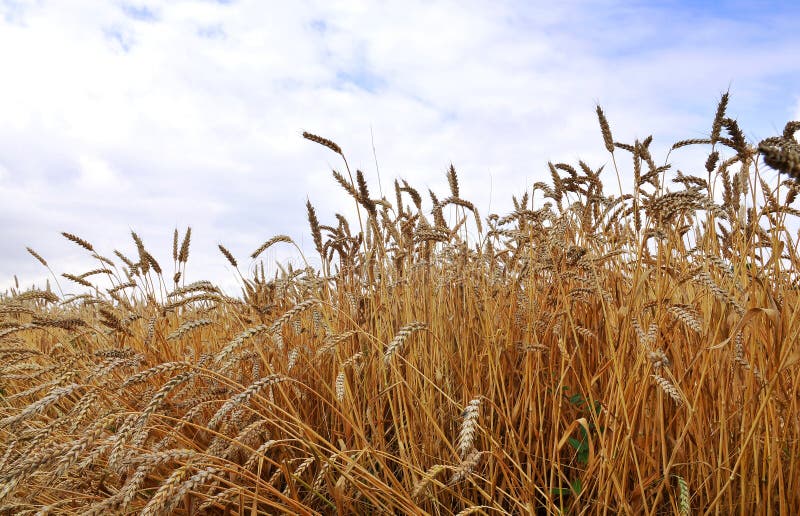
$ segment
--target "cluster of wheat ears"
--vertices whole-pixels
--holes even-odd
[[[800,148],[793,134],[800,122],[789,122],[783,135],[750,146],[735,120],[726,117],[727,93],[722,97],[708,138],[677,142],[670,152],[695,144],[710,148],[701,178],[656,164],[649,150],[652,137],[629,144],[615,142],[603,111],[597,107],[602,136],[620,186],[619,196],[605,193],[600,173],[587,165],[549,164],[551,183],[538,182],[514,202],[514,212],[481,218],[475,205],[461,197],[456,169],[448,169],[449,196],[429,192],[431,205],[406,181],[395,181],[396,200],[372,197],[361,170],[353,176],[338,144],[307,132],[304,136],[340,155],[344,168],[333,177],[354,199],[357,222],[337,214],[335,224],[322,225],[309,202],[308,220],[321,267],[279,267],[273,278],[261,266],[242,274],[237,258],[221,244],[219,250],[241,279],[242,295],[234,299],[207,281],[184,283],[191,233],[175,234],[171,278],[135,233],[136,260],[114,250],[115,260],[99,254],[86,239],[63,233],[98,261],[97,270],[60,276],[85,294],[59,296],[53,289],[11,290],[0,298],[0,514],[326,514],[721,513],[798,513],[800,500],[800,310],[797,243],[789,228],[800,212],[792,206],[800,191]],[[633,167],[634,191],[622,195],[619,167],[625,158]],[[270,246],[294,244],[290,237],[278,234],[252,253],[253,261]],[[27,249],[49,271],[48,262],[31,248]]]

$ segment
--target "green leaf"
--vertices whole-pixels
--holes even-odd
[[[571,484],[572,490],[573,492],[576,496],[580,494],[582,490],[582,484],[580,478],[576,478]]]
[[[559,496],[569,496],[573,494],[573,490],[569,488],[553,488],[549,491],[553,494]]]

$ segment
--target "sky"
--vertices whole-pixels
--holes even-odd
[[[607,191],[617,185],[598,127],[594,106],[602,105],[616,140],[629,143],[653,134],[652,156],[661,163],[674,140],[707,137],[720,95],[730,89],[729,116],[737,119],[751,143],[781,133],[787,120],[800,120],[800,4],[793,2],[753,2],[631,1],[322,1],[266,2],[259,0],[208,1],[0,0],[0,292],[13,284],[15,274],[23,287],[43,284],[49,273],[25,250],[28,245],[45,258],[56,273],[79,274],[99,266],[86,252],[59,235],[64,230],[90,241],[101,255],[136,254],[130,231],[135,230],[171,277],[173,228],[193,227],[187,281],[209,279],[238,295],[238,281],[216,244],[223,243],[239,260],[243,272],[254,266],[248,255],[275,234],[289,234],[310,258],[314,253],[306,218],[305,200],[311,200],[323,225],[353,204],[331,177],[331,169],[344,170],[339,156],[301,137],[304,130],[332,139],[343,148],[352,169],[363,169],[373,192],[394,200],[393,179],[402,178],[421,191],[449,195],[445,173],[451,162],[458,171],[462,197],[474,202],[483,215],[508,212],[512,201],[538,181],[549,181],[547,161],[606,165]],[[263,255],[268,271],[275,271],[274,261],[298,263],[298,252],[285,244]],[[704,150],[671,155],[687,174],[703,171]],[[79,293],[84,288],[61,279],[65,292]],[[631,166],[621,163],[623,181],[630,184]]]

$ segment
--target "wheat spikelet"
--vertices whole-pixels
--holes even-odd
[[[225,415],[238,405],[246,403],[255,395],[262,390],[266,388],[287,380],[288,378],[279,374],[271,374],[257,381],[249,386],[242,392],[232,397],[219,409],[208,423],[208,428],[213,429],[217,427]]]
[[[353,185],[341,174],[334,169],[332,172],[334,178],[347,193],[352,196],[355,200],[359,200],[360,196],[359,193]]]
[[[133,270],[135,267],[135,263],[134,265],[133,261],[128,258],[118,250],[114,250],[114,254],[123,261],[129,269]]]
[[[30,308],[20,305],[13,304],[9,304],[4,306],[0,306],[0,314],[27,314],[32,315],[36,313],[36,311]]]
[[[789,121],[785,126],[782,136],[785,139],[790,140],[794,138],[794,134],[800,129],[800,121]]]
[[[272,335],[272,339],[273,343],[278,351],[283,351],[285,345],[283,337],[281,333],[273,333]]]
[[[165,383],[153,396],[148,403],[144,410],[138,418],[137,425],[137,430],[142,430],[150,416],[157,410],[166,398],[177,386],[190,380],[197,374],[197,371],[191,370],[175,376]]]
[[[341,402],[344,399],[345,393],[346,369],[354,364],[358,365],[358,362],[363,358],[364,354],[363,352],[357,352],[346,360],[341,364],[335,382],[334,387],[337,400]]]
[[[458,443],[457,447],[459,452],[459,456],[463,459],[474,449],[474,440],[475,434],[478,428],[478,424],[479,410],[481,402],[481,397],[475,397],[468,404],[462,414],[463,421],[461,427],[458,439]]]
[[[455,516],[465,516],[479,512],[483,512],[484,509],[493,509],[493,507],[484,505],[473,505],[468,507],[467,507],[456,514]]]
[[[614,147],[623,149],[631,153],[635,153],[635,149],[633,145],[627,144],[620,142],[614,142]]]
[[[78,277],[82,279],[84,279],[90,276],[98,274],[112,274],[112,271],[106,268],[103,268],[99,269],[94,269],[87,272],[79,275]]]
[[[652,322],[649,327],[647,334],[645,336],[644,343],[647,347],[653,345],[656,341],[658,333],[659,327],[655,322]]]
[[[676,480],[678,484],[679,490],[679,495],[678,506],[681,516],[689,516],[691,508],[690,503],[690,493],[688,485],[686,481],[683,477],[676,475],[672,475]]]
[[[111,356],[106,358],[103,362],[92,368],[87,377],[87,381],[97,379],[105,385],[111,381],[117,381],[112,377],[110,377],[110,373],[117,369],[129,367],[136,367],[144,361],[143,354],[132,358],[126,357],[119,357]]]
[[[22,456],[7,468],[0,477],[0,482],[12,487],[5,491],[0,491],[0,501],[2,501],[4,496],[8,495],[19,482],[35,472],[56,461],[65,452],[70,448],[71,443],[64,443],[60,444],[50,444],[37,448]]]
[[[372,209],[370,209],[370,196],[367,183],[363,173],[360,169],[356,169],[356,184],[358,188],[358,199],[371,213],[374,209],[374,205],[371,206]]]
[[[308,132],[303,132],[302,134],[304,138],[324,146],[330,149],[336,153],[342,155],[342,150],[334,141],[313,134]]]
[[[95,287],[88,281],[75,275],[67,273],[62,273],[62,276],[81,285],[91,288]]]
[[[695,332],[699,334],[702,332],[702,318],[700,313],[693,306],[684,304],[675,304],[668,307],[667,311],[677,319],[684,323],[688,327]]]
[[[179,249],[178,245],[179,237],[179,232],[177,228],[177,226],[174,230],[173,235],[173,244],[172,251],[173,261],[176,262],[178,261]]]
[[[30,247],[25,247],[29,254],[30,254],[40,262],[43,266],[48,267],[46,260]]]
[[[299,356],[299,349],[295,348],[289,352],[287,359],[287,372],[291,370],[294,366]]]
[[[80,439],[71,446],[65,453],[60,455],[54,476],[59,477],[65,475],[68,470],[79,458],[84,451],[92,447],[95,442],[106,430],[106,425],[108,422],[108,418],[103,418],[99,423],[95,423],[88,431],[83,432]],[[115,415],[110,417],[116,417]]]
[[[272,447],[282,442],[278,440],[274,440],[270,439],[262,444],[251,456],[248,460],[242,467],[244,471],[250,471],[255,466],[258,461],[264,459],[265,455]]]
[[[277,483],[279,479],[280,479],[284,472],[282,468],[278,468],[270,477],[268,481],[267,482],[268,485],[277,487]],[[291,459],[288,461],[293,461],[296,459]]]
[[[209,481],[220,474],[221,470],[215,467],[209,466],[194,474],[187,480],[182,483],[169,498],[155,509],[155,514],[163,514],[172,513],[175,508],[182,498],[192,491],[196,491],[198,487],[209,482]]]
[[[173,471],[166,481],[163,482],[156,493],[140,513],[141,516],[157,516],[170,513],[170,510],[164,511],[168,506],[174,494],[177,490],[191,467],[187,464]]]
[[[320,255],[324,256],[320,226],[313,206],[308,199],[306,204],[308,219],[311,230],[315,248]]]
[[[477,209],[474,204],[468,201],[459,198],[453,197],[448,197],[440,202],[438,205],[438,209],[441,210],[445,206],[449,204],[454,204],[470,210],[473,213],[477,229],[479,233],[482,233],[482,224]]]
[[[482,457],[483,453],[476,450],[474,450],[468,455],[466,456],[458,466],[449,480],[447,485],[454,485],[466,479],[472,473],[479,463]]]
[[[674,385],[667,379],[663,377],[656,373],[651,376],[662,390],[663,391],[672,398],[676,405],[681,406],[683,403],[683,399],[680,393]]]
[[[231,265],[235,268],[238,266],[236,260],[230,251],[221,244],[217,244],[220,251],[225,257]]]
[[[96,390],[92,390],[87,393],[78,401],[72,409],[72,411],[75,415],[72,419],[70,426],[66,429],[70,433],[75,433],[81,426],[91,411],[96,407],[96,403],[100,396],[100,392]]]
[[[71,241],[77,244],[90,252],[94,252],[93,246],[87,241],[73,234],[65,232],[60,233],[66,238]]]
[[[189,332],[197,328],[213,324],[215,322],[212,319],[204,318],[186,322],[167,336],[167,340],[175,340],[179,339]]]
[[[445,465],[438,464],[431,467],[426,471],[421,479],[417,482],[415,484],[412,491],[412,499],[419,500],[424,492],[425,493],[427,487],[435,478],[438,474],[447,469]]]
[[[712,151],[709,155],[705,165],[706,170],[710,173],[714,170],[717,163],[720,155],[718,151]]]
[[[143,255],[147,262],[149,267],[152,267],[156,274],[162,275],[162,270],[159,264],[153,256],[149,252],[145,251],[144,255]],[[186,255],[188,258],[188,244],[186,247],[187,251]],[[188,231],[187,234],[188,237]]]
[[[78,295],[70,296],[58,303],[63,306],[77,301],[83,301],[85,306],[103,302],[101,300],[88,293]]]
[[[121,283],[110,289],[107,289],[107,293],[111,294],[127,288],[133,288],[137,286],[137,283],[134,281],[127,281],[129,282]]]
[[[334,386],[335,390],[336,397],[339,402],[343,401],[345,394],[345,380],[346,378],[344,369],[340,369],[336,377]]]
[[[658,369],[662,367],[671,367],[671,364],[668,358],[662,349],[660,347],[654,351],[649,351],[647,354],[647,358],[651,363],[654,369]]]
[[[215,505],[220,505],[224,507],[237,493],[240,497],[243,494],[244,490],[241,486],[235,485],[226,489],[225,489],[211,497],[209,497],[201,504],[197,508],[197,514],[206,514],[211,507]]]
[[[269,438],[269,432],[265,428],[270,422],[265,419],[257,419],[240,431],[236,437],[230,442],[227,448],[220,456],[224,459],[230,458],[236,450],[246,451],[244,447],[253,445],[262,441],[265,434]]]
[[[422,205],[421,197],[417,190],[412,187],[403,179],[403,187],[400,188],[400,191],[408,193],[417,209],[420,210]]]
[[[455,168],[451,163],[449,168],[447,172],[447,177],[448,183],[450,187],[452,197],[456,198],[460,198],[459,191],[459,187],[458,180]]]
[[[606,150],[610,153],[614,153],[614,143],[612,135],[609,124],[603,111],[601,107],[597,104],[596,110]]]
[[[5,399],[11,401],[27,397],[32,395],[47,388],[57,386],[62,384],[62,378],[56,378],[56,379],[37,385],[25,390],[9,396],[5,396]],[[61,368],[57,368],[53,370],[58,370]]]
[[[716,110],[711,132],[710,143],[714,144],[719,140],[724,119],[727,105],[729,98],[729,93],[725,92],[721,97]]]
[[[220,293],[220,290],[214,285],[211,282],[203,280],[204,281],[197,281],[179,288],[167,294],[168,298],[176,297],[190,293],[197,292],[203,292]]]
[[[396,335],[388,345],[384,355],[384,362],[388,364],[398,349],[413,332],[427,328],[426,324],[418,322],[414,322],[401,328]]]
[[[59,301],[59,298],[53,293],[49,291],[35,290],[31,290],[24,292],[10,298],[10,302],[21,302],[33,300],[41,300],[47,302],[54,303]]]
[[[279,332],[284,323],[300,313],[313,306],[317,305],[320,301],[317,299],[311,298],[299,303],[285,313],[273,322],[269,329],[272,334]]]
[[[683,147],[693,145],[706,144],[710,144],[713,142],[709,139],[702,138],[698,139],[696,138],[694,139],[689,139],[681,140],[673,144],[671,148],[673,150]]]
[[[778,138],[768,138],[759,143],[758,147],[758,151],[762,156],[765,163],[771,167],[792,177],[795,181],[800,182],[800,144],[794,139],[784,137]]]
[[[147,258],[147,252],[143,243],[141,239],[138,234],[131,230],[131,235],[137,248],[137,251],[139,255],[139,262],[131,267],[133,269],[137,268],[141,270],[142,274],[146,274],[149,270],[150,264],[149,260]]]
[[[189,297],[186,297],[169,303],[163,306],[163,312],[170,312],[182,306],[197,302],[210,302],[221,303],[226,301],[227,299],[218,294],[201,294]]]
[[[157,319],[157,316],[152,316],[148,321],[147,327],[146,337],[145,335],[144,343],[145,347],[149,347],[152,342],[155,334],[155,327]]]
[[[255,259],[263,252],[270,247],[276,243],[281,242],[290,243],[294,243],[290,237],[286,235],[276,235],[265,242],[255,251],[251,254],[251,258]]]
[[[122,320],[112,310],[104,308],[99,308],[98,311],[99,315],[101,316],[100,323],[115,331],[119,331],[123,333],[130,333],[128,329],[122,324]]]
[[[185,263],[188,261],[190,245],[192,228],[188,226],[186,232],[179,250],[177,258],[179,263]]]
[[[177,449],[160,452],[148,453],[133,457],[126,462],[127,465],[137,467],[135,471],[118,493],[110,499],[111,504],[110,508],[120,512],[124,511],[133,501],[138,494],[149,473],[160,466],[174,462],[176,463],[187,462],[195,458],[198,454],[194,450],[184,449]]]
[[[734,343],[734,361],[746,370],[750,370],[750,365],[744,356],[743,339],[743,333],[740,331],[736,333],[733,339]]]
[[[327,474],[331,467],[338,453],[332,453],[325,462],[323,462],[317,473],[311,486],[311,491],[315,493],[322,493],[322,490],[326,481]]]
[[[742,156],[748,156],[748,150],[744,135],[739,126],[737,120],[726,117],[722,119],[722,125],[728,132],[731,136],[730,140],[721,137],[718,141],[731,148],[737,151],[738,154]]]
[[[10,416],[0,419],[0,429],[8,427],[42,412],[48,407],[58,402],[64,398],[72,394],[83,386],[74,383],[66,386],[54,388],[51,392],[39,400],[31,404],[14,416]]]
[[[638,340],[644,345],[646,345],[646,336],[641,327],[637,317],[633,316],[631,319],[631,325],[636,333]]]
[[[315,461],[315,457],[312,456],[305,459],[294,471],[291,476],[294,478],[299,478],[306,469]],[[284,495],[288,496],[290,492],[290,487],[287,482],[287,486],[284,488],[283,493]]]
[[[739,315],[743,315],[745,311],[744,307],[715,282],[708,272],[704,271],[699,271],[693,276],[692,280],[708,288],[713,293],[716,298],[725,303],[730,303]]]

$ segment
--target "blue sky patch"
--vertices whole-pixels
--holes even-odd
[[[224,30],[222,24],[217,24],[213,25],[203,26],[197,29],[197,33],[201,38],[210,39],[225,39],[227,35]]]
[[[114,47],[120,50],[124,53],[128,53],[134,45],[134,39],[131,33],[122,29],[118,26],[114,26],[107,28],[103,31],[106,38],[112,42]]]
[[[324,34],[328,28],[327,24],[324,20],[320,19],[315,19],[310,22],[309,25],[313,31]]]
[[[128,4],[122,4],[122,10],[126,16],[137,21],[152,22],[157,21],[157,17],[155,13],[146,6],[139,6]]]

